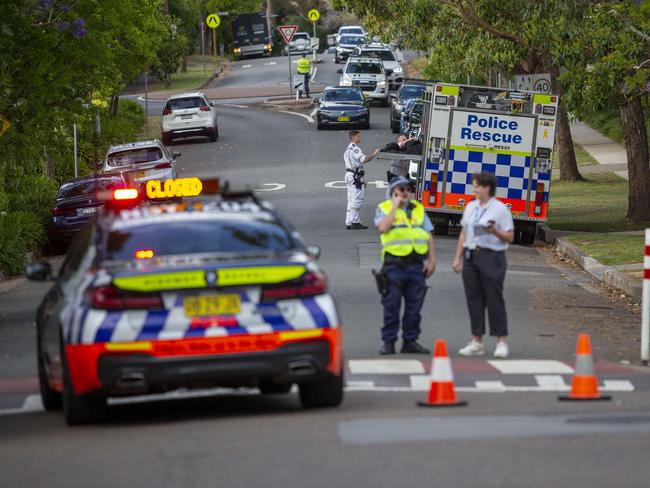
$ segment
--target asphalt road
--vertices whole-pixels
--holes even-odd
[[[112,406],[112,417],[106,424],[68,429],[58,413],[44,413],[37,404],[33,313],[47,286],[18,280],[0,285],[0,481],[1,486],[187,486],[191,484],[230,486],[484,486],[647,486],[650,481],[646,458],[650,435],[650,377],[645,369],[620,363],[636,361],[638,317],[623,304],[608,298],[588,276],[560,262],[546,249],[514,246],[508,252],[509,271],[505,287],[510,324],[512,360],[490,363],[491,358],[459,359],[456,351],[469,339],[469,325],[460,278],[450,270],[455,237],[436,238],[438,261],[423,311],[421,343],[431,347],[436,338],[446,338],[452,353],[459,395],[470,402],[467,408],[420,410],[414,404],[425,396],[429,358],[398,355],[388,362],[379,361],[381,309],[370,271],[380,261],[377,231],[345,231],[342,151],[347,143],[344,130],[317,131],[306,115],[269,112],[260,108],[254,86],[283,84],[286,58],[237,62],[223,86],[252,87],[240,99],[219,101],[220,139],[215,144],[199,140],[176,142],[182,175],[222,177],[268,190],[261,193],[291,219],[307,241],[322,247],[322,257],[344,321],[348,390],[344,404],[336,410],[301,411],[295,394],[267,398],[249,391],[207,392]],[[602,385],[614,395],[612,402],[558,403],[557,396],[569,383],[577,332],[590,331]],[[385,164],[374,160],[367,168],[368,191],[362,219],[371,224],[376,204],[384,198]],[[372,107],[370,131],[364,131],[361,146],[367,152],[391,140],[387,108]],[[337,82],[336,66],[326,57],[316,76],[324,85]]]

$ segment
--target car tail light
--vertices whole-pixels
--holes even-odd
[[[139,250],[135,251],[134,256],[137,259],[149,259],[154,257],[154,251],[150,249],[141,249],[143,250]]]
[[[138,198],[138,190],[134,188],[121,188],[113,190],[113,196],[114,200],[133,200]]]
[[[170,115],[171,115],[173,111],[169,108],[165,108],[162,113],[163,116]]]
[[[85,293],[85,300],[87,304],[93,308],[104,309],[158,309],[163,308],[162,300],[160,295],[156,293],[141,293],[125,292],[113,286],[101,286],[88,289]]]
[[[66,208],[54,207],[52,210],[52,215],[55,216],[61,216],[72,215],[76,213],[76,210],[73,208]]]
[[[204,111],[210,111],[210,107],[207,105],[202,105],[199,109],[199,110]]]
[[[535,203],[534,211],[535,215],[540,215],[542,212],[543,195],[545,187],[544,188],[544,183],[540,182],[538,182],[536,186],[536,190]]]
[[[436,203],[437,190],[438,178],[438,173],[435,171],[433,171],[430,178],[429,195],[429,205],[435,205]]]
[[[172,167],[173,166],[169,163],[160,163],[155,166],[154,169],[167,169]]]
[[[325,293],[327,288],[327,281],[323,274],[315,272],[309,272],[297,281],[277,286],[270,286],[266,287],[262,290],[261,301],[272,301],[293,298],[307,297]]]

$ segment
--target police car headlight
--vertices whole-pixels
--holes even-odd
[[[377,82],[377,87],[381,87],[379,88],[385,87],[386,83],[385,81],[381,81]]]

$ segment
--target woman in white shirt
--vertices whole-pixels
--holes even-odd
[[[482,339],[486,331],[485,318],[486,307],[489,320],[490,335],[498,337],[493,357],[504,358],[508,357],[509,352],[506,340],[508,334],[506,309],[503,297],[503,287],[507,266],[505,252],[514,239],[514,226],[511,214],[507,207],[494,197],[496,190],[496,175],[484,172],[475,174],[472,178],[473,192],[477,198],[466,205],[461,222],[462,228],[459,237],[453,265],[454,271],[462,275],[470,317],[473,340],[459,351],[460,355],[471,356],[484,354]]]

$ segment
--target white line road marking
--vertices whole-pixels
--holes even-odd
[[[539,386],[543,388],[557,388],[564,391],[571,389],[565,382],[563,377],[559,375],[535,375],[535,378]]]
[[[26,397],[23,403],[22,407],[18,408],[0,410],[0,415],[9,415],[31,413],[44,411],[44,409],[41,398],[40,394],[31,394]]]
[[[601,390],[608,391],[620,391],[625,392],[634,391],[634,386],[630,381],[626,380],[604,380],[603,382],[604,386]]]
[[[475,384],[477,389],[482,391],[489,392],[506,392],[506,386],[500,381],[476,381]]]
[[[255,188],[255,191],[278,191],[286,188],[286,184],[276,183],[265,183],[258,186],[260,187]]]
[[[307,120],[308,120],[309,123],[313,123],[315,122],[313,118],[309,115],[302,114],[297,112],[285,111],[281,110],[278,112],[297,116],[301,117]]]
[[[222,104],[217,104],[217,106],[221,106],[235,108],[244,109],[248,109],[251,107],[244,105],[232,104],[228,104],[224,103]]]
[[[424,373],[424,367],[421,361],[415,360],[349,360],[348,364],[351,374],[417,374]]]
[[[272,61],[270,62],[265,62],[264,65],[267,66],[272,66],[277,64],[276,62]]]
[[[571,374],[575,371],[571,367],[559,361],[551,360],[487,360],[488,363],[504,374]]]
[[[314,82],[315,83],[316,74],[318,70],[318,67],[314,67],[312,73],[310,77],[310,82]]]
[[[318,107],[317,107],[315,108],[314,108],[312,112],[308,115],[313,118],[316,114],[318,110]]]
[[[563,387],[559,386],[510,386],[504,385],[499,381],[476,381],[474,386],[455,386],[456,392],[471,393],[559,393],[570,391],[570,387],[566,385]],[[415,375],[411,377],[411,386],[377,386],[371,381],[358,382],[350,381],[346,387],[346,392],[393,392],[397,393],[420,392],[424,392],[429,391],[430,385],[430,376],[417,376]],[[599,389],[603,392],[631,392],[635,390],[634,386],[630,381],[624,380],[605,380]]]
[[[243,70],[244,69],[250,68],[253,66],[250,64],[246,64],[248,65],[242,65]]]

